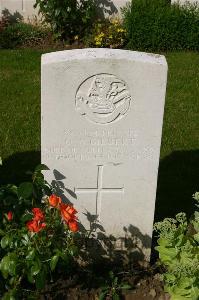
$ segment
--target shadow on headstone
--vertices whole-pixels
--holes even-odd
[[[84,229],[80,234],[77,241],[81,250],[81,257],[83,262],[92,265],[102,265],[105,267],[115,266],[129,269],[133,264],[144,261],[147,250],[150,250],[151,244],[151,238],[147,235],[143,235],[138,228],[130,224],[128,228],[124,228],[124,235],[121,237],[116,237],[113,235],[107,235],[102,225],[95,219],[94,224],[91,224],[91,229],[94,231],[86,232],[84,227],[80,223],[80,230]]]
[[[4,160],[2,166],[0,166],[0,184],[7,184],[11,183],[17,185],[24,181],[30,181],[31,179],[31,174],[27,174],[30,172],[28,171],[33,171],[37,165],[41,163],[41,155],[40,151],[28,151],[26,152],[22,152],[16,153],[10,156]]]
[[[118,9],[117,8],[112,0],[95,0],[95,2],[97,9],[97,15],[99,18],[100,19],[104,19],[106,17],[110,17],[118,13]]]
[[[116,237],[112,235],[107,235],[103,225],[98,220],[98,215],[92,214],[88,211],[83,212],[87,219],[89,228],[85,228],[84,225],[79,222],[79,229],[80,233],[76,241],[79,245],[79,249],[81,249],[81,258],[83,264],[93,265],[99,265],[103,264],[104,267],[117,266],[122,268],[138,262],[144,261],[146,255],[150,251],[151,245],[151,239],[148,235],[144,235],[138,228],[131,224],[127,227],[123,227],[124,233],[122,237]],[[51,183],[56,194],[60,196],[65,203],[72,204],[72,199],[77,199],[77,195],[71,190],[67,188],[62,180],[67,178],[57,170],[53,170],[55,179]]]
[[[6,8],[2,10],[1,15],[2,19],[7,22],[8,22],[9,25],[14,25],[12,24],[18,23],[23,21],[23,16],[17,11],[16,11],[13,13],[12,13]]]
[[[189,216],[193,213],[194,207],[194,202],[192,196],[195,192],[199,190],[199,183],[198,179],[199,175],[199,150],[192,150],[190,151],[175,151],[170,155],[166,157],[160,161],[157,189],[156,202],[155,217],[155,221],[159,221],[166,217],[173,217],[179,212],[185,212]]]

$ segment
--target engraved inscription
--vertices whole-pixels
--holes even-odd
[[[153,160],[155,153],[153,147],[151,147],[151,140],[148,141],[147,145],[144,147],[139,146],[140,141],[137,133],[131,130],[124,130],[103,128],[99,128],[96,130],[92,129],[72,130],[65,130],[63,139],[61,143],[57,145],[52,145],[49,147],[43,149],[43,158],[48,159],[64,160],[83,161],[93,161],[98,160],[100,165],[105,161],[110,160],[115,162],[122,160],[141,160],[139,159]]]
[[[89,120],[101,124],[107,124],[117,120],[120,120],[127,112],[129,110],[131,98],[129,91],[126,84],[123,80],[119,79],[114,75],[108,74],[97,74],[85,80],[79,87],[76,94],[76,108],[80,114],[85,116]]]
[[[95,193],[96,195],[96,215],[100,218],[101,205],[102,195],[104,193],[124,193],[124,187],[116,188],[104,188],[103,185],[103,177],[104,165],[98,165],[97,178],[97,187],[95,188],[74,188],[74,192],[77,194],[86,193]]]

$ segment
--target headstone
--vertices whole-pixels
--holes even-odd
[[[85,227],[89,229],[88,213],[97,217],[107,235],[111,234],[118,239],[124,237],[129,231],[132,236],[136,231],[142,241],[146,244],[144,240],[149,239],[148,247],[152,233],[159,159],[167,74],[167,64],[164,56],[124,50],[102,49],[84,49],[80,50],[70,50],[46,54],[42,56],[42,163],[46,164],[52,171],[47,173],[48,181],[63,179],[61,183],[65,185],[65,195],[75,206],[79,212],[79,219]],[[59,178],[60,173],[64,176]]]

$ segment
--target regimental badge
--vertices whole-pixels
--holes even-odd
[[[80,114],[85,116],[87,119],[96,123],[105,124],[110,123],[114,121],[119,120],[126,114],[130,106],[131,96],[127,87],[127,86],[123,80],[119,79],[114,75],[108,74],[98,74],[93,76],[86,79],[79,87],[76,94],[76,108]]]

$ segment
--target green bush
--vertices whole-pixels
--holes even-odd
[[[47,31],[43,29],[33,25],[24,23],[16,23],[12,25],[9,25],[2,30],[0,34],[0,48],[9,49],[11,49],[22,46],[31,46],[36,45],[42,42],[42,41],[46,36]]]
[[[73,38],[77,35],[81,37],[91,28],[95,18],[95,1],[93,0],[47,0],[49,1],[43,0],[36,0],[35,7],[39,6],[39,12],[43,15],[44,21],[50,24],[54,33],[55,33],[57,37],[63,40],[68,40],[70,41],[75,39]]]
[[[54,194],[54,188],[45,181],[42,171],[49,169],[44,165],[38,165],[32,174],[32,181],[28,182],[23,182],[18,186],[10,184],[4,186],[0,186],[0,209],[1,213],[0,224],[0,274],[1,278],[0,293],[0,298],[3,300],[39,299],[39,294],[46,284],[56,278],[56,274],[62,275],[72,274],[74,266],[76,265],[75,258],[79,255],[79,250],[76,237],[79,229],[78,227],[77,212],[73,206],[65,203],[61,198]]]
[[[129,49],[145,51],[154,51],[177,50],[199,50],[199,7],[195,5],[181,6],[178,4],[169,4],[167,0],[133,0],[132,3],[123,10],[124,19],[124,23],[127,31],[127,35],[129,42],[127,46]]]

